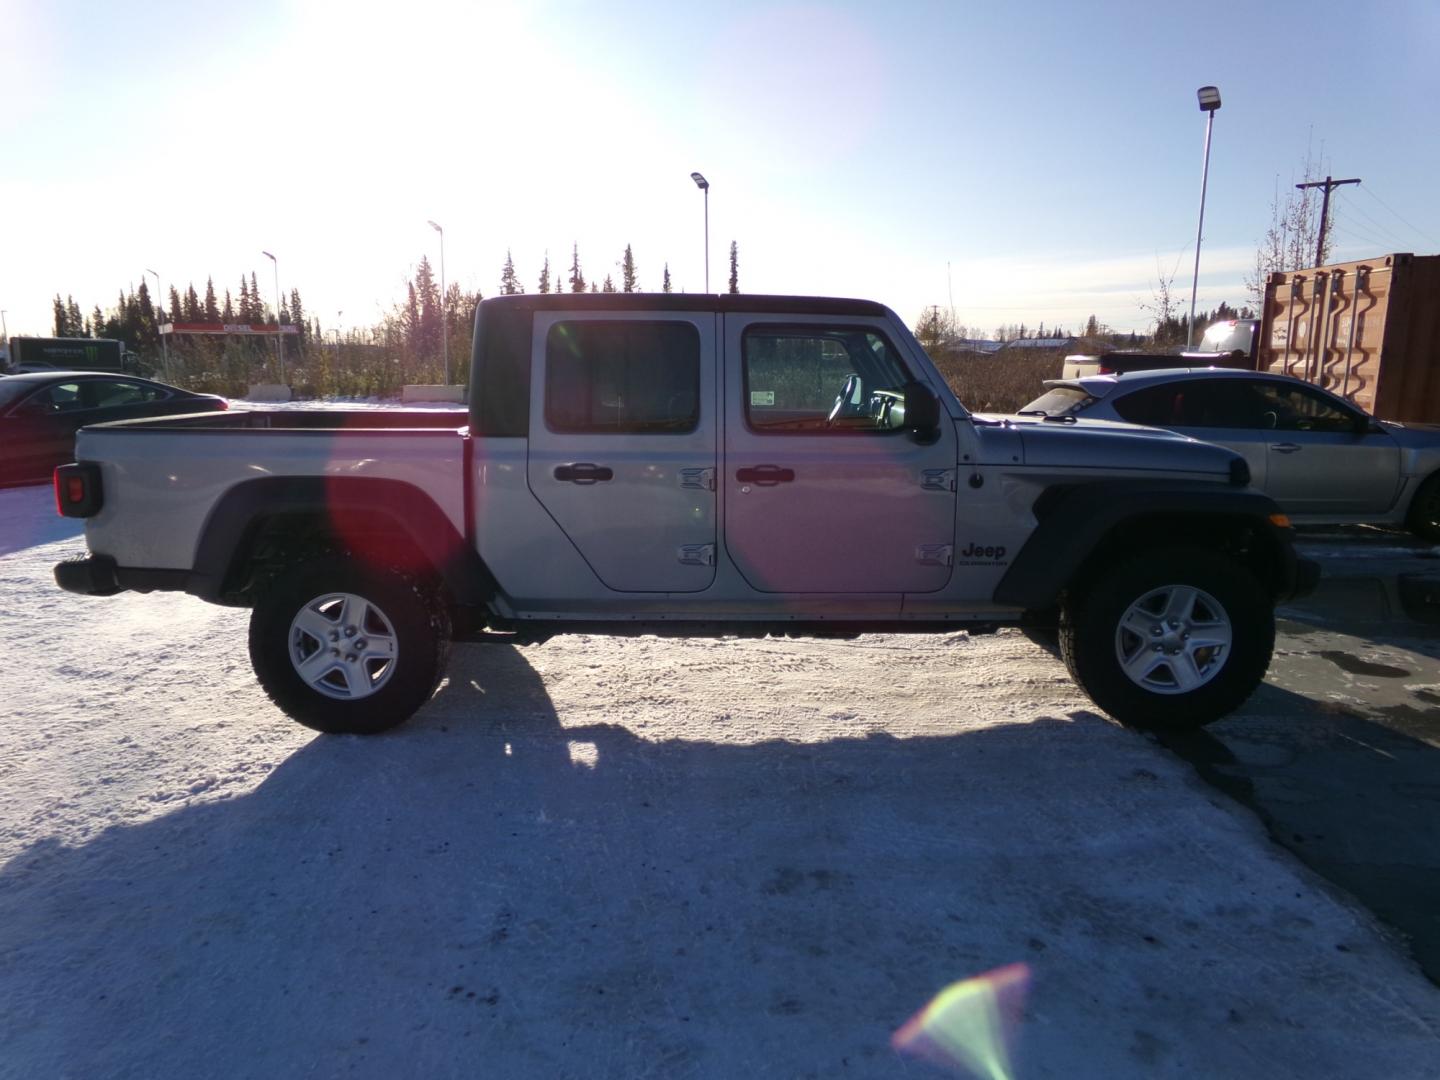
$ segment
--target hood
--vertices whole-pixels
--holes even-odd
[[[1139,470],[1172,473],[1209,474],[1229,480],[1235,463],[1244,459],[1231,450],[1166,430],[1119,422],[1081,419],[1062,423],[1029,416],[998,416],[979,414],[977,420],[1019,435],[1024,451],[1024,464],[1029,467],[1081,468],[1126,471]]]
[[[1402,446],[1418,448],[1440,448],[1440,425],[1427,423],[1384,421],[1380,421],[1381,426]]]

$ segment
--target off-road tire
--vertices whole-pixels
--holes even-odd
[[[1412,500],[1407,516],[1406,525],[1411,532],[1427,541],[1440,542],[1440,471],[1426,479],[1420,486]]]
[[[1060,652],[1072,676],[1098,706],[1117,721],[1136,728],[1173,731],[1195,729],[1227,715],[1247,699],[1263,679],[1273,652],[1275,631],[1274,612],[1269,593],[1246,567],[1211,550],[1175,547],[1134,554],[1113,563],[1072,593],[1060,615]],[[1229,624],[1230,644],[1213,657],[1214,670],[1194,690],[1157,692],[1131,678],[1122,667],[1121,620],[1144,598],[1166,589],[1199,590],[1201,608],[1217,604]]]
[[[416,576],[394,569],[371,567],[339,556],[300,564],[271,581],[253,608],[249,629],[249,651],[255,674],[270,699],[291,718],[316,731],[335,734],[376,734],[403,723],[430,698],[446,670],[451,639],[450,619],[435,590]],[[342,594],[362,598],[380,612],[393,633],[395,657],[379,688],[351,701],[325,694],[305,681],[292,660],[296,616],[321,597]]]

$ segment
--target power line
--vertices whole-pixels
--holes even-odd
[[[1415,226],[1403,217],[1376,194],[1368,188],[1362,189],[1373,199],[1405,225],[1431,243],[1440,246],[1440,242]]]
[[[1388,239],[1381,241],[1381,246],[1396,245],[1402,247],[1410,242],[1400,237],[1391,229],[1368,214],[1351,199],[1346,195],[1343,205],[1346,210],[1354,213],[1365,219],[1372,226]]]

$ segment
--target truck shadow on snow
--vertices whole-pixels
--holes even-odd
[[[927,738],[864,734],[819,743],[650,741],[613,722],[565,726],[524,655],[505,646],[457,648],[447,688],[404,729],[383,738],[315,738],[248,793],[225,801],[195,802],[138,826],[113,827],[76,848],[40,842],[0,869],[0,1071],[18,1075],[484,1075],[488,1076],[893,1075],[890,1033],[946,983],[1011,962],[1027,960],[1045,991],[1046,1023],[1027,1028],[1027,1058],[1073,1063],[1075,1033],[1114,1049],[1106,1074],[1143,1076],[1203,1041],[1216,1074],[1280,1064],[1323,1037],[1279,1015],[1276,954],[1291,950],[1338,980],[1363,977],[1376,945],[1345,912],[1285,886],[1256,899],[1253,881],[1285,874],[1240,816],[1215,811],[1186,767],[1169,764],[1149,743],[1084,712]],[[1216,1000],[1245,1015],[1245,1025],[1214,1041]]]

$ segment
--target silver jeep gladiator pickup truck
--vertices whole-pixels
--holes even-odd
[[[1073,676],[1102,710],[1133,726],[1183,728],[1211,722],[1241,704],[1264,676],[1273,648],[1275,602],[1313,586],[1316,566],[1295,556],[1288,523],[1271,500],[1249,489],[1245,462],[1229,450],[1153,429],[1106,422],[974,417],[957,401],[902,321],[880,303],[830,298],[566,294],[486,299],[476,317],[467,424],[456,413],[252,411],[109,423],[79,433],[76,462],[56,470],[60,512],[85,518],[89,557],[55,567],[62,588],[94,596],[165,588],[252,610],[248,646],[257,677],[277,706],[302,723],[324,732],[377,733],[400,723],[424,704],[444,677],[451,639],[533,643],[559,633],[856,635],[867,632],[942,632],[1028,622],[1057,627],[1061,654]]]

